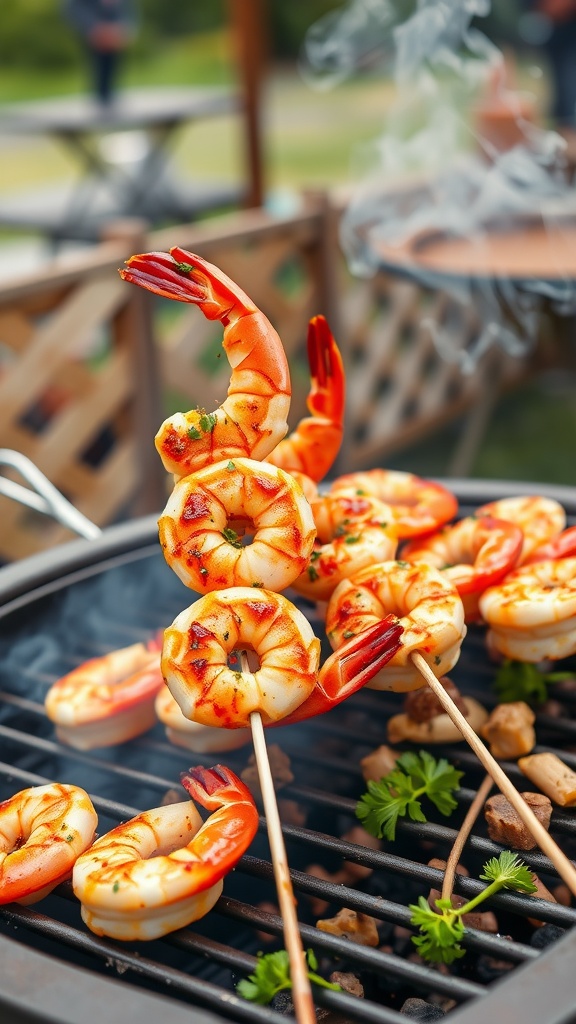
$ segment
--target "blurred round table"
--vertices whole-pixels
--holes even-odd
[[[576,298],[576,193],[573,203],[569,195],[564,217],[557,202],[543,215],[513,219],[503,217],[501,223],[486,225],[481,232],[459,235],[436,229],[425,230],[397,244],[387,243],[371,232],[369,243],[371,263],[384,272],[412,280],[426,287],[445,292],[469,293],[470,300],[487,298],[497,303],[503,319],[522,335],[521,308],[529,306],[529,295],[535,296],[540,304],[540,321],[543,309],[552,317],[554,350],[562,354],[562,361],[573,373],[576,368],[575,322]],[[490,385],[470,411],[449,466],[448,475],[460,477],[468,475],[501,390],[504,361],[494,346],[487,355],[490,365],[488,375]]]

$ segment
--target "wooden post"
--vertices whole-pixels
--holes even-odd
[[[264,195],[262,131],[261,120],[261,102],[264,66],[267,56],[267,33],[265,27],[266,20],[264,0],[228,0],[229,15],[233,32],[239,70],[244,110],[247,174],[249,185],[246,198],[246,207],[258,207],[263,205]]]

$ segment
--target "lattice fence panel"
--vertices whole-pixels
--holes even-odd
[[[454,349],[465,347],[476,335],[479,325],[473,308],[463,309],[442,293],[432,294],[420,287],[382,274],[370,281],[349,281],[343,290],[343,336],[346,340],[348,390],[346,435],[338,468],[348,471],[373,465],[414,442],[429,436],[447,423],[483,402],[488,390],[494,390],[496,377],[503,388],[525,376],[527,363],[511,358],[499,349],[491,349],[480,361],[474,373],[464,375],[458,363],[447,361],[439,354],[427,323],[431,321],[452,332]]]
[[[142,473],[141,440],[137,435],[136,407],[141,404],[141,375],[138,368],[140,342],[126,313],[137,292],[120,280],[115,265],[69,275],[66,284],[29,283],[14,294],[0,294],[0,447],[13,448],[29,457],[75,506],[97,524],[103,526],[125,511],[134,497]],[[38,513],[23,507],[5,497],[0,497],[0,560],[21,558],[70,538],[70,532]],[[152,437],[145,440],[152,447]]]

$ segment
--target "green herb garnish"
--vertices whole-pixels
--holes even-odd
[[[452,794],[459,786],[463,773],[457,770],[444,758],[437,760],[424,749],[417,753],[405,752],[398,758],[395,769],[380,780],[367,782],[368,792],[362,796],[356,808],[356,814],[371,835],[394,841],[397,819],[408,814],[411,820],[422,822],[427,820],[422,810],[420,797],[427,796],[440,812],[447,816],[456,808],[457,802]]]
[[[573,672],[558,672],[544,673],[538,670],[535,664],[507,659],[502,664],[496,674],[493,686],[500,702],[504,703],[519,701],[523,701],[529,704],[540,704],[545,702],[548,697],[547,685],[575,677]]]
[[[292,981],[290,975],[290,968],[289,955],[285,949],[264,955],[259,953],[255,971],[246,979],[242,979],[236,986],[236,990],[244,999],[263,1005],[269,1004],[278,992],[292,988]],[[318,966],[316,956],[309,948],[306,952],[306,961],[309,969],[307,973],[311,982],[325,988],[340,991],[340,986],[328,982],[316,973]]]
[[[422,895],[417,904],[408,906],[412,912],[411,923],[419,928],[420,934],[412,938],[422,958],[434,962],[450,963],[466,954],[460,943],[466,931],[461,918],[473,910],[482,902],[502,889],[510,889],[526,894],[537,892],[531,872],[515,853],[503,851],[498,858],[493,858],[485,864],[480,879],[491,882],[482,892],[459,908],[453,906],[451,899],[439,899],[434,902],[439,912],[434,911]]]
[[[216,414],[208,413],[204,413],[200,418],[199,423],[201,430],[205,433],[212,433],[217,423],[217,418]]]
[[[225,527],[221,532],[224,539],[230,543],[233,547],[237,548],[241,548],[242,546],[239,536],[233,529]]]

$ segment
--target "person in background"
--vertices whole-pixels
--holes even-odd
[[[91,67],[93,92],[98,101],[104,105],[110,104],[114,98],[122,55],[135,36],[137,24],[136,10],[133,0],[65,0],[64,12],[67,19],[79,36],[87,51]]]
[[[550,33],[545,45],[550,60],[553,86],[553,100],[552,113],[559,130],[566,129],[572,133],[576,133],[576,0],[540,0],[539,11],[548,20]]]

